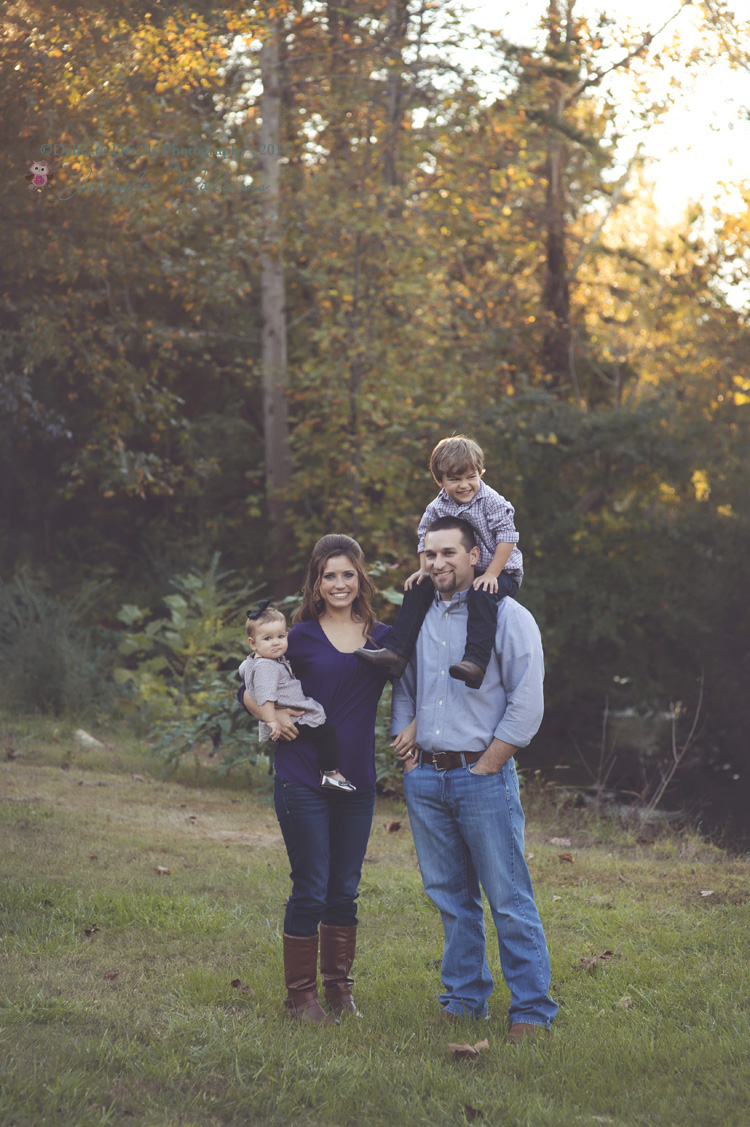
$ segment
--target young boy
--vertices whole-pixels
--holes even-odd
[[[327,721],[324,710],[318,702],[304,695],[300,681],[295,678],[290,664],[284,656],[288,647],[288,632],[285,617],[281,612],[269,607],[270,600],[261,600],[257,609],[247,614],[246,628],[248,644],[253,652],[239,667],[239,673],[245,682],[245,687],[260,707],[261,717],[259,731],[261,740],[269,739],[276,741],[281,733],[276,717],[276,706],[304,710],[294,723],[306,726],[306,734],[316,747],[321,774],[321,784],[323,788],[350,792],[356,789],[338,770],[338,748],[335,730]]]
[[[434,596],[434,587],[425,566],[424,536],[431,523],[442,516],[455,516],[466,520],[473,528],[480,554],[476,577],[468,595],[467,641],[463,660],[450,666],[449,674],[475,690],[481,686],[492,651],[497,621],[497,602],[503,597],[516,594],[523,577],[523,557],[516,546],[518,539],[513,520],[514,510],[507,500],[483,482],[484,456],[478,444],[462,435],[441,440],[431,454],[430,469],[442,492],[427,507],[418,526],[418,549],[421,567],[406,580],[404,600],[388,641],[388,649],[375,650],[359,649],[354,652],[363,663],[377,666],[397,677],[403,673],[413,649],[427,609]]]

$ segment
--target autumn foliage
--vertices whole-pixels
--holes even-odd
[[[626,176],[617,152],[619,121],[606,80],[618,67],[632,76],[632,96],[645,129],[661,112],[647,92],[647,64],[661,47],[648,28],[632,31],[551,1],[539,47],[518,47],[497,33],[481,40],[494,95],[449,51],[467,28],[443,1],[418,7],[405,0],[347,4],[170,5],[129,0],[59,7],[29,1],[8,4],[2,17],[3,281],[0,290],[0,438],[4,576],[30,565],[63,591],[86,579],[110,578],[127,598],[221,552],[224,563],[292,591],[312,540],[333,528],[359,536],[370,558],[411,569],[416,521],[435,489],[426,469],[430,448],[445,433],[468,430],[485,448],[489,482],[515,504],[527,571],[521,596],[543,625],[547,655],[550,746],[594,745],[603,701],[654,711],[693,696],[702,669],[705,683],[704,757],[741,755],[747,723],[748,437],[750,370],[747,323],[737,295],[747,283],[750,205],[707,226],[697,210],[672,230],[659,223],[635,161]],[[278,97],[278,216],[269,220],[260,112],[264,91]],[[706,17],[706,59],[732,23],[729,12],[714,4]],[[261,338],[283,332],[284,368],[269,380]],[[283,304],[266,303],[264,257],[282,264]],[[54,179],[37,190],[24,177],[39,157],[49,161]],[[289,472],[270,481],[269,455],[282,454]],[[269,418],[282,402],[286,429],[270,430]],[[274,39],[273,65],[261,65],[261,48]],[[735,27],[737,66],[749,56]]]

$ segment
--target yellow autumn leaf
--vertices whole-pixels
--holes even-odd
[[[694,488],[696,500],[700,502],[708,501],[711,490],[707,477],[704,471],[700,470],[696,470],[693,474],[691,480]]]

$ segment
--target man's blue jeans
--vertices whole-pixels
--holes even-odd
[[[442,970],[444,992],[439,998],[444,1007],[460,1016],[485,1017],[493,983],[486,958],[484,921],[480,885],[487,896],[497,932],[502,971],[511,995],[510,1021],[550,1027],[559,1006],[548,996],[551,964],[524,854],[524,819],[513,758],[495,775],[474,775],[469,766],[440,771],[427,764],[416,767],[404,775],[404,785],[411,826],[425,890],[441,913],[445,942]]]
[[[293,936],[311,936],[317,933],[320,922],[330,926],[355,926],[357,922],[356,902],[361,872],[372,823],[375,794],[374,787],[352,793],[338,794],[289,783],[277,774],[274,780],[275,809],[289,858],[293,885],[286,909],[284,931]]]

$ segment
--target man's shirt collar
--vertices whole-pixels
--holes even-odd
[[[458,592],[454,592],[450,601],[443,600],[437,590],[435,590],[435,602],[439,605],[443,605],[447,607],[454,605],[461,605],[466,602],[468,595],[469,587],[468,589]]]

